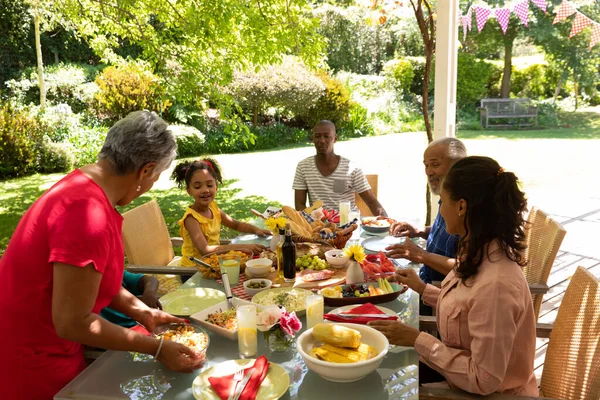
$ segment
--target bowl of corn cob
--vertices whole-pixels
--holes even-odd
[[[320,323],[302,333],[297,340],[297,348],[308,368],[326,380],[343,383],[356,381],[364,378],[379,367],[388,351],[389,341],[382,333],[366,325],[339,323]]]

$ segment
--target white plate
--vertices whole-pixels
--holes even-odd
[[[218,396],[211,386],[208,378],[212,376],[223,376],[232,374],[240,368],[246,368],[255,362],[255,359],[247,359],[243,360],[232,360],[226,361],[202,371],[193,381],[192,389],[192,393],[195,399],[200,400],[220,400]],[[261,384],[255,400],[274,400],[278,399],[288,391],[290,381],[288,373],[280,365],[270,362],[266,377]]]
[[[238,336],[238,330],[236,329],[232,331],[218,326],[208,322],[206,320],[209,314],[217,312],[221,312],[229,309],[229,303],[225,301],[205,309],[190,316],[190,318],[197,322],[202,326],[209,330],[213,331],[219,335],[231,340],[237,340]],[[254,305],[257,307],[257,311],[261,311],[265,308],[258,304],[238,298],[233,298],[232,302],[235,308],[241,305]]]
[[[360,306],[361,305],[351,305],[340,307],[332,310],[327,314],[339,314],[346,311],[356,308]],[[374,306],[376,307],[381,311],[385,313],[386,314],[393,316],[397,316],[398,314],[394,311],[388,308],[380,306]],[[333,322],[331,321],[325,320],[325,322]],[[351,323],[351,319],[347,322]]]
[[[272,236],[260,237],[254,234],[247,234],[245,235],[241,235],[231,240],[231,244],[262,244],[269,248],[270,240]]]
[[[367,239],[363,241],[362,245],[366,250],[370,252],[377,253],[381,251],[386,251],[385,249],[389,246],[402,243],[407,239],[403,237],[386,236],[384,237],[374,237]]]

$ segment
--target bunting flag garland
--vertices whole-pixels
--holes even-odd
[[[591,19],[590,19],[586,16],[578,12],[573,22],[571,32],[570,30],[569,38],[571,38],[582,31],[584,29],[590,25],[591,25],[592,21]]]
[[[594,22],[593,27],[590,42],[588,49],[591,50],[596,44],[600,43],[600,24]]]
[[[481,32],[491,13],[491,9],[484,7],[476,6],[475,8],[475,12],[477,24],[478,32]]]
[[[524,1],[515,5],[514,10],[515,13],[526,27],[528,27],[528,18],[529,2],[528,0],[524,0]]]
[[[457,21],[462,25],[463,33],[463,40],[466,40],[467,29],[470,32],[472,28],[472,13],[475,12],[475,18],[478,31],[480,33],[493,12],[504,34],[506,34],[510,18],[510,13],[514,12],[523,24],[528,27],[529,1],[530,1],[546,13],[546,0],[517,0],[520,1],[511,8],[506,7],[493,10],[487,7],[476,5],[470,6],[466,14],[461,16]],[[600,23],[593,20],[577,10],[569,0],[563,0],[559,6],[554,9],[556,15],[552,23],[555,24],[565,20],[575,13],[569,37],[569,39],[578,34],[591,25],[592,29],[588,50],[592,48],[600,43]]]
[[[495,10],[495,14],[503,32],[505,35],[508,27],[510,16],[510,9],[506,8],[502,8],[504,9],[497,9]]]
[[[556,12],[556,15],[553,21],[553,25],[559,22],[560,22],[570,16],[576,12],[575,8],[567,1],[563,1],[560,6]]]
[[[533,3],[544,12],[546,12],[546,0],[532,0]]]

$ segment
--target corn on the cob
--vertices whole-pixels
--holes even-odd
[[[376,356],[377,352],[373,347],[366,344],[362,344],[355,350],[333,346],[326,344],[322,346],[313,348],[310,353],[313,356],[325,361],[337,363],[353,363],[370,359]]]
[[[338,347],[344,347],[356,349],[360,346],[361,335],[359,331],[341,325],[321,323],[317,323],[313,328],[312,334],[314,338],[326,344]]]

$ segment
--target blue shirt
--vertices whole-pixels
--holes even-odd
[[[121,326],[129,328],[134,326],[138,323],[126,315],[108,307],[103,308],[99,315],[111,322]],[[144,275],[142,274],[137,274],[126,271],[124,271],[122,286],[134,295],[137,296],[142,295],[138,287],[141,279]]]
[[[426,251],[430,253],[436,254],[451,258],[455,257],[457,252],[459,239],[459,235],[451,235],[446,232],[446,224],[439,211],[431,228],[427,241]],[[424,283],[431,283],[434,281],[443,281],[445,275],[424,264],[420,269],[419,274]],[[441,201],[439,203],[441,206]]]

